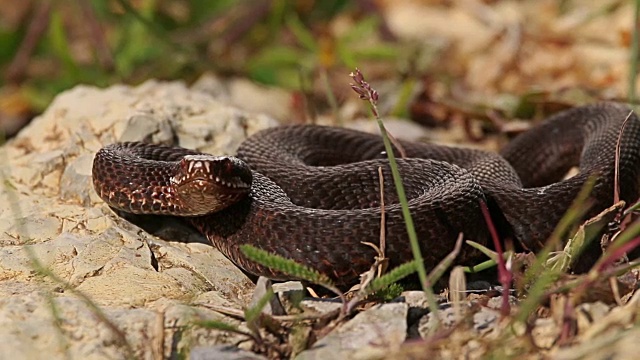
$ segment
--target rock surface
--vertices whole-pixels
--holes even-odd
[[[220,345],[222,346],[202,347],[196,347],[191,351],[189,359],[192,360],[265,360],[266,357],[257,355],[248,351],[241,350],[236,347]]]
[[[234,341],[228,333],[194,327],[180,328],[194,320],[222,320],[222,315],[188,303],[207,304],[240,308],[248,303],[253,286],[244,274],[205,241],[192,241],[201,236],[188,229],[170,242],[160,240],[114,214],[96,195],[91,184],[91,166],[94,153],[103,145],[117,141],[138,140],[177,144],[216,154],[232,154],[241,141],[254,132],[277,123],[266,115],[253,115],[221,103],[205,92],[189,89],[181,83],[162,83],[150,81],[136,87],[114,86],[107,89],[79,86],[58,96],[48,110],[0,150],[2,186],[0,192],[0,238],[0,338],[4,339],[0,352],[0,358],[35,358],[44,353],[50,358],[114,359],[132,357],[143,359],[157,359],[182,353],[190,348]]]
[[[381,358],[388,352],[399,348],[406,338],[407,332],[407,325],[406,321],[408,309],[408,305],[404,303],[386,303],[388,304],[377,305],[357,315],[351,320],[319,341],[310,349],[301,353],[296,359],[300,360],[321,359],[370,359]]]

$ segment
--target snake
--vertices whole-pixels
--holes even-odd
[[[391,268],[414,259],[401,204],[393,180],[393,174],[381,136],[344,128],[306,124],[277,126],[257,132],[241,143],[235,156],[216,156],[185,148],[141,142],[123,142],[106,145],[95,154],[91,179],[97,194],[112,208],[129,213],[169,215],[182,218],[189,222],[232,262],[247,273],[277,280],[295,279],[295,275],[284,273],[253,261],[241,251],[241,245],[248,244],[315,269],[341,286],[356,283],[360,275],[370,269],[381,249]],[[614,190],[618,187],[620,199],[630,204],[638,199],[640,163],[640,121],[626,104],[601,102],[572,108],[556,113],[513,139],[498,153],[483,150],[398,140],[393,148],[425,267],[431,269],[453,250],[459,234],[484,246],[493,247],[487,212],[501,240],[511,242],[524,251],[540,250],[589,179],[594,179],[583,218],[594,216],[614,203]],[[455,260],[457,264],[473,264],[484,256],[471,246],[463,246]],[[577,173],[567,177],[568,170],[578,167]]]

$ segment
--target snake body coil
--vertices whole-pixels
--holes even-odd
[[[110,206],[132,213],[154,213],[184,216],[233,262],[250,273],[281,279],[287,277],[247,260],[238,249],[241,244],[250,244],[315,268],[343,285],[355,282],[359,274],[369,269],[377,253],[363,242],[378,244],[380,236],[380,189],[378,167],[382,170],[384,182],[386,253],[392,267],[413,259],[381,137],[351,130],[307,125],[277,127],[263,131],[246,140],[239,149],[236,157],[215,157],[184,149],[139,143],[123,143],[106,146],[96,154],[93,169],[93,180],[96,191]],[[431,268],[451,251],[459,233],[484,245],[489,244],[488,230],[481,210],[481,201],[486,202],[503,238],[512,238],[524,248],[532,250],[540,249],[589,177],[597,177],[591,196],[590,217],[613,204],[616,145],[620,134],[619,178],[622,199],[630,203],[638,199],[640,164],[640,122],[625,105],[602,103],[575,108],[553,116],[539,126],[517,137],[499,155],[483,151],[407,142],[402,142],[407,158],[397,159],[425,262]],[[475,261],[479,253],[465,245],[457,260],[460,264]],[[578,165],[580,173],[567,179],[561,179],[571,167]],[[621,134],[621,125],[628,116],[629,121]]]

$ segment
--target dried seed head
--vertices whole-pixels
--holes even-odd
[[[351,88],[358,94],[360,99],[370,101],[373,105],[377,104],[379,97],[378,92],[371,88],[370,84],[366,82],[362,73],[357,67],[355,71],[350,73],[350,77],[352,78],[355,83],[350,84]]]

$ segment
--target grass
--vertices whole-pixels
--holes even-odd
[[[410,212],[406,195],[395,157],[394,150],[383,122],[380,116],[377,108],[378,94],[365,80],[361,72],[356,68],[355,72],[350,74],[354,82],[351,85],[352,89],[358,94],[361,100],[368,101],[379,128],[384,144],[386,154],[389,161],[389,166],[392,171],[393,181],[398,197],[406,227],[409,240],[421,286],[427,297],[431,311],[435,314],[438,314],[437,302],[427,275],[420,247],[412,217]],[[435,329],[439,321],[437,317],[434,317],[436,324]]]

